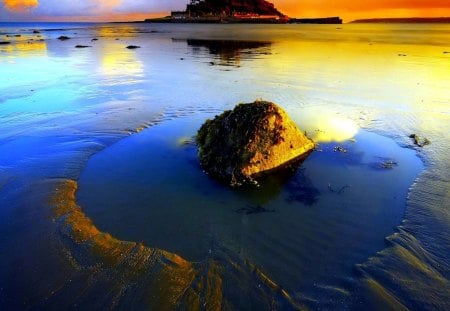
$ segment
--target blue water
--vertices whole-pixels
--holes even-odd
[[[274,176],[262,181],[258,189],[234,190],[213,180],[204,173],[198,163],[195,144],[179,144],[184,139],[194,136],[204,119],[202,115],[168,121],[125,139],[92,157],[79,179],[78,199],[80,204],[101,230],[131,241],[138,240],[150,245],[174,252],[194,262],[204,261],[224,249],[254,263],[285,288],[296,294],[315,297],[329,295],[329,289],[320,289],[330,285],[348,290],[353,278],[353,266],[384,247],[384,237],[391,234],[404,215],[406,194],[423,166],[412,150],[402,148],[390,139],[363,131],[355,135],[356,142],[332,143],[323,144],[297,169],[287,176]],[[251,207],[263,207],[269,212],[252,214]],[[383,168],[382,164],[389,159],[396,163],[391,169]],[[334,151],[335,146],[342,146],[347,152]]]

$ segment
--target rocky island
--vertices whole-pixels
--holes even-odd
[[[264,101],[256,101],[248,104],[239,104],[232,110],[227,111],[211,120],[207,120],[198,131],[197,140],[199,160],[201,165],[208,174],[233,186],[238,186],[255,183],[255,178],[293,162],[299,161],[307,156],[316,145],[301,132],[297,126],[280,107],[273,103]]]
[[[291,18],[279,11],[271,2],[264,0],[191,0],[184,11],[172,11],[170,16],[162,18],[146,19],[145,22],[174,23],[258,23],[277,24],[294,23],[335,24],[341,24],[342,20],[338,17],[332,17],[312,19],[303,19]]]

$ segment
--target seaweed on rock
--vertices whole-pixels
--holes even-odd
[[[237,105],[233,110],[227,111],[211,120],[207,120],[198,131],[197,141],[200,163],[207,173],[218,179],[226,182],[233,186],[240,186],[244,184],[256,184],[255,178],[281,167],[309,153],[315,146],[313,142],[303,134],[282,109],[273,103],[264,101],[256,101],[253,103]]]

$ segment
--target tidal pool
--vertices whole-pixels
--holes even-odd
[[[400,147],[391,139],[362,130],[349,140],[322,143],[298,168],[263,179],[259,188],[233,189],[215,181],[203,172],[197,161],[195,138],[196,131],[208,115],[198,114],[194,116],[177,118],[149,128],[122,140],[93,156],[80,176],[78,183],[77,202],[100,229],[124,240],[141,241],[146,245],[170,251],[194,262],[202,262],[224,251],[250,261],[269,275],[271,279],[291,293],[318,298],[335,292],[337,287],[342,291],[352,291],[354,277],[353,266],[372,254],[383,249],[386,237],[392,234],[404,215],[408,190],[423,167],[414,150]]]

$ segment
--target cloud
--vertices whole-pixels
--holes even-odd
[[[24,16],[23,14],[28,12],[30,17],[48,16],[55,17],[86,16],[101,16],[115,14],[144,13],[161,12],[167,12],[173,9],[181,9],[185,7],[187,0],[169,0],[165,1],[149,0],[4,0],[0,0],[0,12],[2,8],[1,3],[4,2],[4,7],[9,11],[11,16]]]
[[[190,0],[60,0],[0,0],[0,20],[67,20],[86,17],[93,20],[107,20],[120,19],[122,15],[125,20],[133,15],[142,17],[146,15],[166,13],[172,10],[183,10]],[[333,15],[352,16],[388,16],[390,12],[399,12],[403,9],[402,14],[424,16],[450,15],[450,0],[300,0],[270,0],[283,12],[291,16],[306,17],[311,17]]]
[[[157,1],[141,0],[137,0],[131,1],[123,0],[121,4],[114,9],[115,12],[122,13],[150,12],[159,12],[168,11],[176,9],[184,9],[188,1],[186,0],[175,0]]]
[[[123,1],[119,0],[52,0],[40,0],[39,7],[35,9],[33,13],[36,15],[51,16],[81,16],[85,15],[88,16],[97,15],[101,15],[110,12]]]
[[[18,12],[25,11],[31,8],[38,6],[38,0],[4,0],[4,6],[10,11]]]

